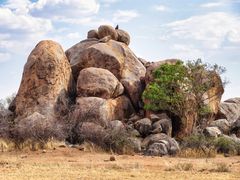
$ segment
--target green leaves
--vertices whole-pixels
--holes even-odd
[[[216,64],[212,66],[210,64],[204,63],[199,59],[193,61],[188,61],[185,66],[182,61],[179,61],[175,64],[166,64],[162,65],[157,69],[153,73],[154,79],[152,83],[148,84],[142,96],[145,103],[144,109],[156,111],[163,110],[170,111],[181,118],[183,116],[184,108],[189,98],[194,98],[196,102],[196,106],[191,107],[197,114],[199,120],[208,114],[211,113],[211,109],[204,102],[212,97],[204,96],[212,87],[222,86],[222,82],[220,78],[219,74],[225,72],[225,68],[217,65]]]

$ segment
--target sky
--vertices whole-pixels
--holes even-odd
[[[192,60],[200,58],[205,62],[213,64],[215,63],[224,67],[228,70],[224,75],[230,83],[226,86],[223,100],[233,97],[240,97],[240,0],[147,0],[38,0],[0,0],[0,99],[17,92],[21,81],[23,68],[31,51],[40,40],[50,39],[56,41],[66,50],[75,44],[86,38],[88,30],[93,29],[97,29],[99,25],[106,24],[114,26],[118,24],[120,28],[129,32],[131,39],[130,47],[136,55],[149,61],[157,61],[171,58],[175,58],[185,60]]]

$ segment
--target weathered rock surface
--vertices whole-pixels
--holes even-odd
[[[58,100],[59,96],[66,97],[61,99],[62,100],[67,101],[67,94],[71,91],[72,85],[72,77],[70,65],[64,52],[61,46],[57,43],[53,41],[48,40],[46,41],[42,41],[38,43],[29,56],[24,68],[21,84],[14,102],[16,103],[11,108],[15,113],[17,115],[28,115],[34,112],[39,112],[45,115],[54,114],[54,109]],[[66,104],[66,102],[58,102],[61,104]]]
[[[107,36],[111,36],[111,39],[116,40],[118,40],[118,34],[116,30],[111,26],[105,25],[103,25],[98,28],[98,33],[99,39],[103,38]]]
[[[108,100],[97,97],[83,97],[77,98],[77,105],[75,110],[73,114],[73,118],[78,121],[83,121],[92,122],[103,126],[107,126],[109,121],[115,120],[117,119],[122,120],[129,117],[133,112],[134,111],[132,106],[131,103],[128,98],[124,96],[121,96],[115,99],[110,99]]]
[[[224,92],[224,90],[221,78],[219,75],[215,74],[213,77],[211,88],[205,93],[204,98],[206,99],[205,102],[208,106],[210,109],[212,114],[215,115],[218,113],[219,107],[221,101],[222,95]]]
[[[89,32],[88,30],[87,38],[89,39],[94,38],[99,39],[98,35],[98,31],[96,30],[90,30]]]
[[[171,137],[172,135],[172,124],[171,119],[167,118],[162,118],[164,119],[161,119],[153,124],[152,127],[153,131],[152,129],[152,133],[164,133]]]
[[[82,69],[90,67],[94,67],[106,69],[113,73],[118,80],[122,83],[124,87],[135,107],[138,107],[139,101],[144,87],[141,81],[145,76],[146,70],[145,68],[138,59],[132,51],[125,44],[115,41],[111,40],[106,43],[97,43],[94,41],[84,42],[83,41],[84,45],[76,45],[69,49],[66,53],[70,61],[74,74],[77,75]]]
[[[234,122],[231,126],[231,133],[234,133],[239,139],[240,137],[240,118]]]
[[[118,41],[121,42],[125,43],[127,45],[131,44],[130,43],[130,36],[126,31],[119,29],[116,30],[116,31],[118,35]]]
[[[141,135],[145,137],[150,134],[150,133],[152,126],[151,126],[152,124],[150,119],[146,118],[138,120],[134,125],[136,130],[137,129],[139,131]]]
[[[206,136],[213,137],[219,137],[221,134],[222,136],[222,134],[221,130],[217,127],[208,127],[206,128],[205,128],[203,132]]]
[[[68,59],[70,63],[72,70],[73,75],[76,80],[77,78],[79,73],[82,68],[83,70],[83,67],[81,63],[81,60],[83,55],[83,51],[87,49],[89,47],[93,45],[98,43],[98,39],[97,39],[93,38],[95,39],[90,39],[84,40],[76,44],[70,48],[65,52]]]
[[[234,123],[240,116],[240,98],[231,98],[233,99],[229,99],[225,101],[220,104],[218,114],[217,113],[217,118],[222,119],[227,119],[230,123]]]
[[[218,127],[221,131],[223,134],[228,134],[230,131],[231,126],[230,125],[229,121],[228,121],[225,119],[219,119],[217,120],[216,120],[210,123],[210,126],[214,127]]]
[[[124,129],[124,126],[122,122],[118,120],[114,120],[109,122],[109,127],[114,131],[120,131]]]
[[[157,134],[151,135],[145,138],[142,143],[142,148],[146,150],[147,151],[145,151],[147,155],[156,155],[160,156],[168,154],[176,154],[180,149],[178,144],[176,140],[175,139],[170,137],[165,134],[159,133],[161,134]]]
[[[87,96],[100,97],[106,99],[118,97],[119,95],[123,94],[124,89],[122,85],[118,80],[110,71],[100,68],[96,68],[90,67],[92,68],[86,68],[81,71],[78,77],[77,86],[77,95],[80,97],[89,97]]]

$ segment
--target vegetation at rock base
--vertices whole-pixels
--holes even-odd
[[[145,103],[145,109],[155,111],[163,110],[164,111],[169,111],[182,118],[186,110],[186,106],[191,100],[194,102],[191,107],[193,111],[197,112],[197,120],[195,125],[200,125],[202,124],[201,120],[203,120],[205,116],[209,114],[211,111],[206,102],[213,97],[206,94],[210,89],[217,86],[215,79],[220,79],[219,75],[225,72],[225,68],[217,65],[211,65],[203,62],[199,59],[194,61],[189,61],[185,64],[180,61],[175,64],[164,64],[154,71],[154,80],[146,88],[142,96]],[[223,85],[225,85],[227,81],[223,81]]]
[[[240,144],[230,139],[223,136],[215,138],[211,137],[207,137],[203,135],[199,134],[200,135],[192,135],[184,138],[181,143],[180,146],[181,146],[181,150],[178,154],[179,157],[183,157],[190,158],[188,157],[199,158],[207,158],[216,157],[217,153],[222,153],[226,155],[239,155],[239,150]]]

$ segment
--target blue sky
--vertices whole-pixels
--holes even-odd
[[[169,58],[179,58],[185,60],[190,60],[200,58],[206,62],[219,64],[227,68],[227,72],[225,75],[230,82],[226,87],[223,99],[240,96],[240,0],[213,0],[209,1],[203,0],[132,0],[36,0],[32,1],[28,0],[0,0],[0,99],[17,92],[20,83],[24,65],[30,52],[39,41],[45,39],[51,39],[60,43],[65,50],[80,41],[86,38],[87,31],[91,29],[96,29],[101,24],[109,24],[114,26],[119,23],[120,28],[127,30],[131,36],[131,42],[130,46],[137,56],[144,58],[149,61],[154,61],[163,60]]]

